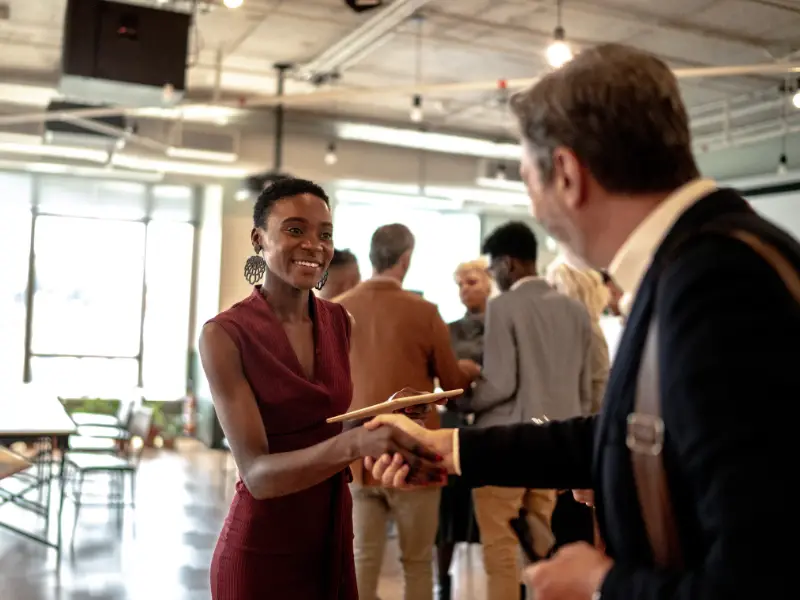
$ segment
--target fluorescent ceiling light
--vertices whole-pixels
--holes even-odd
[[[520,144],[498,143],[488,140],[447,134],[424,132],[412,130],[362,124],[348,123],[342,123],[337,126],[338,136],[347,140],[358,141],[461,155],[512,160],[517,160],[521,158],[521,149]]]
[[[55,145],[50,145],[31,143],[5,142],[0,141],[0,153],[7,153],[50,157],[55,158],[79,160],[84,160],[103,163],[108,160],[108,152],[103,150]]]
[[[182,147],[175,147],[171,146],[167,148],[166,153],[169,157],[193,160],[204,160],[218,162],[232,163],[236,161],[238,157],[236,154],[229,152],[222,152]]]
[[[458,200],[462,202],[474,202],[488,205],[529,207],[530,200],[527,195],[522,193],[515,193],[504,191],[495,191],[477,188],[461,187],[443,187],[433,186],[425,188],[426,193],[433,196],[449,198]]]
[[[405,195],[414,195],[420,193],[420,186],[415,184],[400,184],[359,180],[354,180],[347,179],[343,180],[339,180],[336,185],[339,189],[344,189],[364,191]]]
[[[0,103],[45,107],[54,99],[60,96],[57,89],[50,87],[8,83],[0,83]]]
[[[366,204],[374,206],[382,204],[390,204],[400,206],[404,208],[417,208],[433,210],[459,210],[464,204],[455,198],[449,198],[413,195],[404,195],[352,190],[341,190],[336,193],[336,197],[339,202],[349,204]]]
[[[28,172],[45,174],[68,175],[90,178],[112,179],[152,183],[157,183],[163,179],[162,173],[127,171],[110,168],[86,167],[58,163],[17,161],[0,160],[0,169],[21,170]]]
[[[170,107],[166,108],[160,107],[149,107],[138,109],[135,111],[138,116],[142,116],[163,119],[182,119],[187,121],[200,122],[212,122],[221,125],[227,124],[238,112],[238,109],[232,108],[227,106],[198,104],[190,104],[185,106]]]
[[[238,179],[243,178],[247,175],[248,171],[242,168],[218,166],[196,163],[162,160],[122,154],[115,154],[112,158],[112,163],[116,166],[135,170],[182,174],[218,178],[225,178]]]
[[[483,188],[524,193],[526,192],[526,188],[523,182],[511,180],[485,177],[480,177],[475,181],[478,186]]]

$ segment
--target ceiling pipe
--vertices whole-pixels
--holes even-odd
[[[365,21],[357,28],[315,58],[299,67],[298,72],[309,79],[341,72],[347,66],[355,64],[356,60],[365,57],[371,50],[385,42],[382,39],[432,0],[396,0],[387,7],[377,12],[370,18]]]
[[[281,104],[286,107],[311,106],[318,104],[385,96],[403,96],[464,93],[502,89],[517,89],[527,87],[537,80],[530,78],[519,79],[467,82],[419,84],[362,89],[338,89],[278,96],[257,97],[243,102],[232,102],[222,103],[218,106],[240,109],[260,107],[273,107]],[[784,64],[765,64],[673,69],[675,76],[680,79],[706,78],[736,76],[747,74],[783,74],[800,73],[800,63]],[[102,108],[79,109],[72,111],[62,111],[27,113],[12,115],[0,115],[0,126],[5,126],[73,117],[94,118],[125,114],[135,116],[138,111],[147,110],[140,107],[114,107]],[[186,108],[195,105],[205,105],[201,102],[179,104],[176,109]]]
[[[723,123],[762,113],[779,109],[786,100],[781,98],[770,100],[735,109],[730,108],[730,104],[723,104],[721,112],[706,116],[690,118],[691,126],[694,129],[712,126],[718,123]]]
[[[693,142],[695,153],[700,154],[727,149],[752,145],[800,132],[800,122],[795,121],[794,123],[780,126],[758,124],[742,127],[732,131],[727,140],[723,133],[697,137]]]

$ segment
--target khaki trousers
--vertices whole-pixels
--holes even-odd
[[[354,543],[355,566],[360,600],[375,600],[385,548],[388,523],[391,516],[397,526],[401,562],[404,574],[404,600],[433,600],[433,550],[438,524],[438,514],[441,489],[437,487],[406,491],[363,486],[350,484],[353,499]]]
[[[523,505],[527,509],[535,550],[539,556],[545,557],[555,541],[551,531],[551,518],[556,500],[556,492],[552,490],[531,490],[516,488],[505,488],[488,486],[473,490],[473,495],[476,517],[480,532],[483,550],[484,564],[487,576],[487,600],[520,600],[521,568],[521,555],[517,538],[509,525],[509,521],[518,515],[519,510]]]

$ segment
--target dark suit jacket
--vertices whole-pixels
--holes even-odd
[[[693,235],[674,252],[668,248],[723,215],[740,214],[750,230],[773,243],[800,269],[800,246],[787,234],[757,216],[736,193],[725,189],[705,197],[685,212],[668,233],[638,291],[611,374],[601,415],[540,426],[531,425],[460,431],[461,472],[472,485],[503,485],[534,488],[594,488],[601,531],[615,565],[602,586],[602,600],[715,600],[795,597],[797,593],[796,564],[799,514],[794,493],[800,461],[796,432],[800,386],[800,309],[774,270],[745,243],[723,235]],[[687,568],[683,573],[655,569],[639,508],[626,436],[626,417],[633,411],[637,373],[650,319],[656,305],[659,324],[660,382],[666,434],[664,458]]]

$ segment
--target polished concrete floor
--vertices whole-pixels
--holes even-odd
[[[155,451],[146,455],[137,477],[136,510],[128,508],[121,516],[113,509],[84,507],[72,536],[73,507],[67,502],[64,518],[65,540],[60,569],[56,568],[55,552],[0,528],[0,600],[209,600],[209,564],[219,528],[227,510],[232,492],[233,472],[222,469],[228,456],[188,441],[176,451]],[[461,547],[454,561],[454,599],[481,600],[485,597],[485,580],[478,547]],[[402,579],[396,544],[392,542],[385,560],[379,591],[381,600],[403,600]],[[0,520],[17,523],[28,519],[28,515],[19,515],[11,505],[0,508]]]

